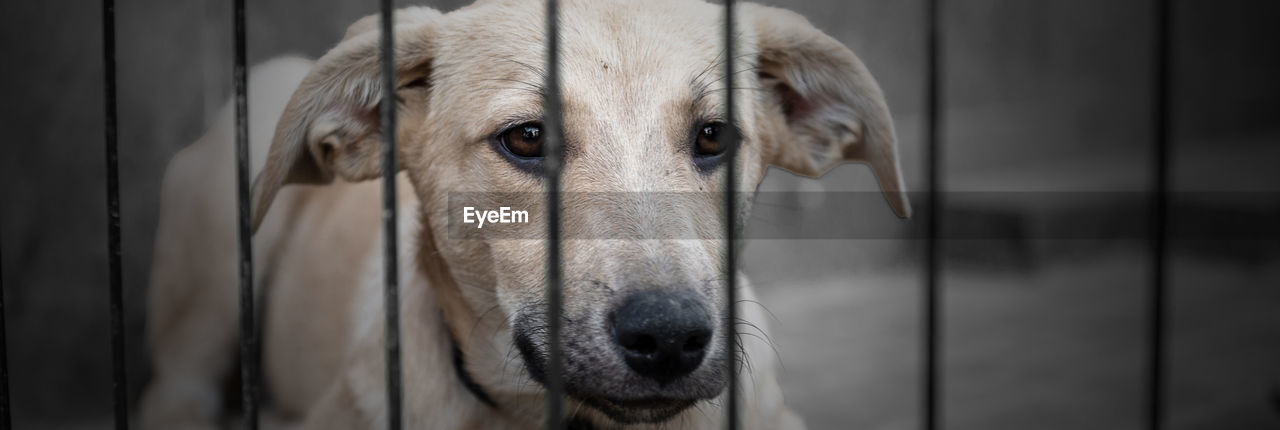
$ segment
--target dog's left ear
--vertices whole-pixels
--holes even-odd
[[[799,174],[817,177],[844,161],[864,162],[871,168],[892,210],[900,217],[910,217],[911,210],[902,179],[893,122],[879,86],[862,62],[842,44],[816,28],[801,16],[790,11],[753,4],[744,4],[742,17],[753,24],[758,34],[758,73],[765,103],[762,121],[768,163]]]
[[[381,71],[379,15],[371,15],[351,25],[343,41],[318,60],[293,94],[278,123],[265,164],[253,183],[253,225],[255,231],[265,217],[277,192],[287,184],[329,184],[336,177],[353,182],[380,178],[381,171],[380,105],[384,97],[397,97],[403,105],[408,100],[425,100],[434,48],[432,41],[435,27],[442,15],[433,9],[422,7],[400,9],[396,12],[394,57],[398,83],[394,89],[383,88]]]

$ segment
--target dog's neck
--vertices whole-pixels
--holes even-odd
[[[465,343],[468,339],[460,336],[456,329],[464,326],[465,321],[473,321],[475,317],[463,297],[456,281],[451,275],[447,264],[440,255],[429,222],[424,215],[419,215],[425,217],[421,221],[421,231],[420,248],[417,256],[421,273],[428,281],[431,291],[440,307],[440,311],[451,350],[451,361],[459,381],[479,401],[493,408],[499,407],[493,397],[474,379],[466,368],[465,353],[468,349]]]
[[[438,246],[428,220],[423,213],[418,243],[418,269],[429,285],[430,294],[434,297],[440,313],[450,348],[452,366],[460,384],[480,402],[490,407],[512,414],[528,408],[521,407],[521,402],[530,401],[538,402],[541,396],[506,392],[499,387],[495,390],[482,384],[480,379],[475,378],[468,367],[475,368],[478,364],[482,370],[488,365],[485,357],[474,355],[487,350],[482,342],[477,342],[473,334],[479,325],[497,323],[481,321],[462,294],[462,287],[453,276],[448,264],[438,251]]]
[[[451,344],[466,352],[469,341],[467,337],[458,335],[452,328],[466,327],[466,321],[475,321],[476,316],[462,295],[459,285],[452,276],[448,266],[438,251],[438,246],[426,215],[422,211],[419,246],[417,257],[419,270],[430,286],[430,291],[439,306],[445,325],[450,328]]]
[[[476,399],[492,408],[498,408],[497,404],[494,400],[472,376],[466,367],[464,354],[457,342],[452,326],[446,326],[451,348],[452,362],[456,376],[463,385]]]
[[[422,215],[418,257],[418,269],[428,282],[429,288],[439,307],[451,351],[452,366],[459,381],[478,401],[522,423],[539,422],[545,419],[538,404],[545,400],[545,396],[494,391],[487,389],[474,378],[467,367],[467,355],[473,351],[470,338],[455,330],[474,326],[482,323],[463,297],[460,286],[449,270],[448,264],[440,255],[428,220]],[[588,417],[589,413],[577,413],[567,419],[566,426],[567,430],[592,430],[598,428]],[[533,402],[531,407],[525,402]]]

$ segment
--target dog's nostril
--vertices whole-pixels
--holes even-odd
[[[710,331],[705,332],[701,332],[690,335],[685,341],[682,350],[687,353],[696,352],[701,352],[710,340]]]
[[[619,344],[628,351],[647,355],[656,352],[658,347],[657,340],[651,336],[643,335],[631,335],[619,339]]]

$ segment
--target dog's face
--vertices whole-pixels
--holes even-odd
[[[742,7],[734,71],[737,119],[725,118],[722,7],[695,1],[562,1],[560,63],[565,141],[563,225],[563,376],[569,396],[617,422],[660,422],[701,400],[718,396],[725,384],[723,190],[729,129],[743,136],[735,158],[738,190],[753,190],[770,164],[814,176],[845,160],[866,162],[873,168],[895,212],[905,217],[909,211],[899,176],[892,122],[875,81],[853,54],[794,14],[754,5]],[[511,330],[492,344],[515,347],[534,381],[546,380],[546,226],[543,218],[545,55],[542,0],[481,3],[446,15],[422,7],[397,12],[397,46],[400,164],[408,172],[421,202],[426,236],[454,285],[443,301],[447,320],[471,321],[499,308]],[[285,183],[372,179],[379,176],[378,104],[380,100],[376,22],[368,17],[352,26],[345,41],[320,60],[300,87],[280,123],[267,165],[254,187],[259,220],[275,191]],[[465,191],[471,207],[531,206],[533,216],[520,237],[455,238],[451,230],[462,216],[449,198]],[[740,199],[739,220],[747,216],[750,199]],[[523,202],[503,201],[513,195],[538,196]]]

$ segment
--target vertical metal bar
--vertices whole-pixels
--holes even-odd
[[[104,135],[106,149],[109,281],[110,326],[112,350],[114,424],[116,429],[124,429],[128,427],[127,396],[124,349],[122,282],[120,220],[117,126],[117,101],[115,48],[115,19],[114,0],[103,0],[102,5],[105,122]]]
[[[934,430],[941,428],[941,402],[940,381],[942,373],[941,363],[942,331],[940,312],[943,305],[939,287],[941,275],[939,267],[941,261],[938,237],[943,211],[940,185],[941,181],[940,122],[941,63],[939,58],[940,30],[940,19],[939,0],[925,0],[926,62],[925,140],[926,148],[928,192],[927,197],[928,215],[926,219],[926,280],[923,295],[923,384],[922,389],[923,429]]]
[[[7,353],[7,336],[6,332],[4,298],[3,279],[3,273],[0,269],[0,429],[11,429],[9,393]]]
[[[388,404],[388,429],[399,430],[402,425],[402,395],[398,268],[397,200],[396,174],[397,158],[397,88],[394,52],[394,6],[392,0],[381,0],[381,24],[380,57],[383,95],[381,103],[383,208],[382,208],[385,286],[384,290],[385,326],[384,336],[387,398]]]
[[[546,5],[547,47],[546,91],[545,112],[543,119],[547,202],[547,287],[546,298],[548,305],[547,317],[548,337],[547,387],[548,391],[547,416],[547,429],[564,429],[563,405],[564,389],[562,370],[561,325],[563,308],[562,286],[561,195],[561,179],[564,161],[564,141],[561,92],[559,72],[559,55],[558,0],[548,0]]]
[[[241,392],[244,429],[254,430],[258,428],[258,400],[260,373],[253,279],[252,235],[249,167],[246,44],[245,13],[244,0],[233,0],[234,47],[233,62],[233,82],[235,93],[235,141],[236,161],[239,263],[240,329]]]
[[[726,139],[728,143],[725,165],[724,189],[725,257],[724,267],[726,307],[725,311],[724,332],[726,340],[728,383],[725,405],[726,427],[731,430],[739,428],[739,382],[738,378],[739,344],[736,329],[737,320],[736,241],[737,225],[736,160],[740,139],[737,126],[735,106],[735,14],[735,0],[725,0],[724,33],[724,45],[725,120],[729,125],[726,129]]]
[[[1148,430],[1158,430],[1164,427],[1163,417],[1165,361],[1164,356],[1167,297],[1165,283],[1167,197],[1170,151],[1169,146],[1171,63],[1171,26],[1173,10],[1168,0],[1154,0],[1155,51],[1153,64],[1155,77],[1153,84],[1153,177],[1154,199],[1151,216],[1151,274],[1148,334],[1149,338],[1146,417]]]

